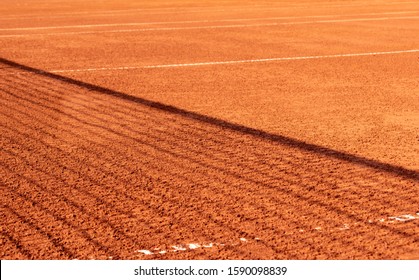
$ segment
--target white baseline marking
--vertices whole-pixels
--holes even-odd
[[[357,22],[372,21],[400,20],[407,19],[419,19],[419,16],[410,16],[408,17],[391,17],[369,18],[341,19],[326,20],[306,21],[291,22],[271,23],[246,24],[224,25],[197,26],[183,27],[161,27],[153,28],[131,29],[110,30],[92,31],[61,32],[49,33],[42,33],[20,34],[0,35],[0,38],[27,37],[34,36],[42,36],[65,35],[74,35],[89,34],[112,33],[127,33],[136,32],[159,31],[189,30],[204,29],[211,29],[234,28],[257,27],[273,26],[294,25],[314,24],[335,23]]]
[[[0,28],[0,31],[9,31],[32,30],[49,30],[54,29],[83,28],[106,27],[133,26],[152,25],[182,24],[195,23],[229,22],[248,21],[255,21],[262,20],[260,21],[271,20],[298,19],[309,18],[337,18],[357,16],[364,16],[387,15],[414,14],[419,13],[419,11],[402,11],[400,12],[394,12],[372,13],[364,13],[341,15],[323,15],[301,16],[279,17],[252,18],[223,19],[215,20],[199,20],[183,21],[149,22],[138,22],[124,23],[102,24],[69,25],[61,26],[52,26],[30,27],[3,28]]]
[[[223,65],[234,64],[255,63],[270,62],[281,61],[305,60],[314,59],[334,58],[351,57],[370,56],[379,55],[390,55],[395,54],[414,53],[418,53],[419,49],[413,49],[411,50],[401,50],[395,51],[375,52],[359,53],[339,54],[325,55],[309,56],[287,57],[258,59],[240,60],[222,61],[190,63],[174,64],[151,65],[141,66],[108,67],[97,68],[77,69],[55,70],[46,71],[52,73],[59,73],[80,72],[103,71],[129,70],[138,69],[168,68],[185,67],[207,66],[212,65]]]

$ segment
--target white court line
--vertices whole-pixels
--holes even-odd
[[[419,13],[419,11],[402,11],[398,12],[394,12],[372,13],[364,13],[341,15],[322,15],[304,16],[282,17],[249,18],[226,19],[212,20],[201,20],[183,21],[149,22],[120,23],[108,24],[98,24],[76,25],[54,26],[32,27],[3,28],[0,28],[0,31],[9,31],[32,30],[46,30],[55,29],[78,28],[107,27],[130,26],[153,25],[175,24],[196,23],[228,22],[246,21],[271,20],[297,19],[308,18],[322,18],[337,17],[335,18],[358,16],[390,15],[413,14]]]
[[[273,7],[260,5],[242,6],[238,9],[233,6],[213,7],[175,7],[161,8],[163,10],[172,10],[174,11],[157,12],[153,12],[153,10],[158,11],[160,8],[150,9],[145,8],[120,10],[106,11],[96,11],[86,12],[88,11],[79,12],[57,13],[53,15],[40,15],[36,14],[18,15],[4,16],[0,18],[0,20],[20,19],[29,18],[40,18],[44,19],[59,18],[65,18],[77,16],[83,16],[87,15],[92,16],[117,16],[123,14],[138,14],[138,12],[151,11],[151,13],[142,13],[142,15],[176,14],[183,13],[223,12],[238,11],[252,11],[256,10],[261,11],[269,11],[299,8],[311,8],[315,5],[317,7],[333,7],[337,8],[350,7],[359,7],[382,6],[388,6],[406,4],[419,4],[416,2],[400,2],[378,3],[368,3],[369,5],[362,3],[356,3],[343,5],[339,4],[334,5],[326,4],[328,2],[322,2],[327,5],[312,3],[307,6],[301,5]]]
[[[408,53],[419,53],[419,49],[414,49],[410,50],[402,50],[394,51],[376,52],[358,53],[338,54],[326,55],[308,56],[288,57],[255,59],[222,61],[204,62],[191,63],[169,64],[152,65],[134,66],[108,67],[75,69],[44,70],[40,70],[36,73],[64,73],[85,72],[108,71],[133,70],[140,69],[150,69],[167,68],[190,67],[206,66],[217,65],[229,65],[251,63],[258,63],[269,62],[286,61],[307,60],[314,59],[337,58],[370,56],[381,55],[403,54]],[[9,76],[19,74],[30,74],[34,72],[11,72],[13,73],[1,74],[0,76]]]
[[[411,16],[409,17],[392,17],[370,18],[345,19],[335,20],[326,20],[306,21],[292,22],[270,23],[248,24],[224,25],[199,26],[185,27],[161,27],[153,28],[131,29],[108,30],[94,31],[87,31],[65,32],[43,33],[18,34],[0,35],[0,38],[14,38],[21,37],[42,36],[73,35],[90,34],[113,33],[129,33],[136,32],[159,31],[191,30],[204,29],[215,29],[234,28],[257,27],[277,26],[294,25],[314,24],[333,23],[359,22],[374,21],[400,20],[409,19],[419,19],[419,16]]]
[[[193,6],[165,7],[145,8],[123,9],[108,10],[96,11],[83,11],[67,12],[55,13],[54,16],[61,16],[84,15],[94,15],[98,14],[100,15],[124,13],[132,13],[146,11],[160,11],[174,10],[176,13],[192,11],[193,12],[209,11],[218,10],[226,10],[230,9],[234,11],[237,10],[259,8],[272,8],[272,6],[261,5],[256,4],[254,5],[232,6],[212,6],[214,7],[206,6]],[[10,18],[37,17],[42,17],[45,15],[39,14],[25,14],[21,15],[15,14],[4,17],[7,19]],[[289,6],[292,7],[299,7],[297,6]]]
[[[50,70],[45,72],[54,73],[62,73],[81,72],[104,71],[132,70],[137,69],[171,68],[186,67],[208,66],[213,65],[225,65],[234,64],[255,63],[285,61],[303,60],[332,58],[353,57],[367,56],[382,55],[401,54],[408,53],[415,53],[419,52],[419,49],[414,49],[412,50],[403,50],[395,51],[377,52],[357,53],[341,54],[308,56],[291,57],[269,58],[258,59],[238,60],[224,61],[202,62],[192,63],[170,64],[155,65],[137,66],[109,67],[79,69]]]
[[[74,16],[81,16],[85,15],[102,16],[100,15],[106,16],[108,15],[113,16],[113,15],[134,13],[146,11],[156,11],[163,10],[161,11],[170,10],[176,10],[168,13],[180,13],[187,12],[188,9],[194,12],[210,10],[204,8],[208,7],[168,7],[166,8],[149,8],[127,9],[110,10],[98,11],[88,11],[70,12],[56,13],[53,15],[49,15],[35,14],[11,15],[0,18],[4,20],[12,19],[35,18],[41,17],[44,18],[58,18]],[[255,7],[263,7],[265,6],[259,5],[255,5]],[[213,7],[216,9],[220,9],[220,7]],[[254,7],[252,6],[242,6],[245,7]],[[201,10],[195,10],[199,8]],[[230,7],[225,7],[224,9]]]

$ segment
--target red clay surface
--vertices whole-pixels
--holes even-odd
[[[412,1],[253,1],[5,1],[0,6],[0,142],[1,259],[419,259],[419,35],[419,3]]]

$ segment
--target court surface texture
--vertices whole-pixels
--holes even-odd
[[[83,1],[2,0],[0,8],[0,145],[1,259],[419,259],[419,2],[390,0],[242,1],[227,0]]]

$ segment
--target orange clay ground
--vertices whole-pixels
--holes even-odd
[[[199,1],[183,0],[161,1],[78,1],[3,0],[0,9],[0,144],[1,259],[419,259],[419,3],[415,1],[326,1]]]

